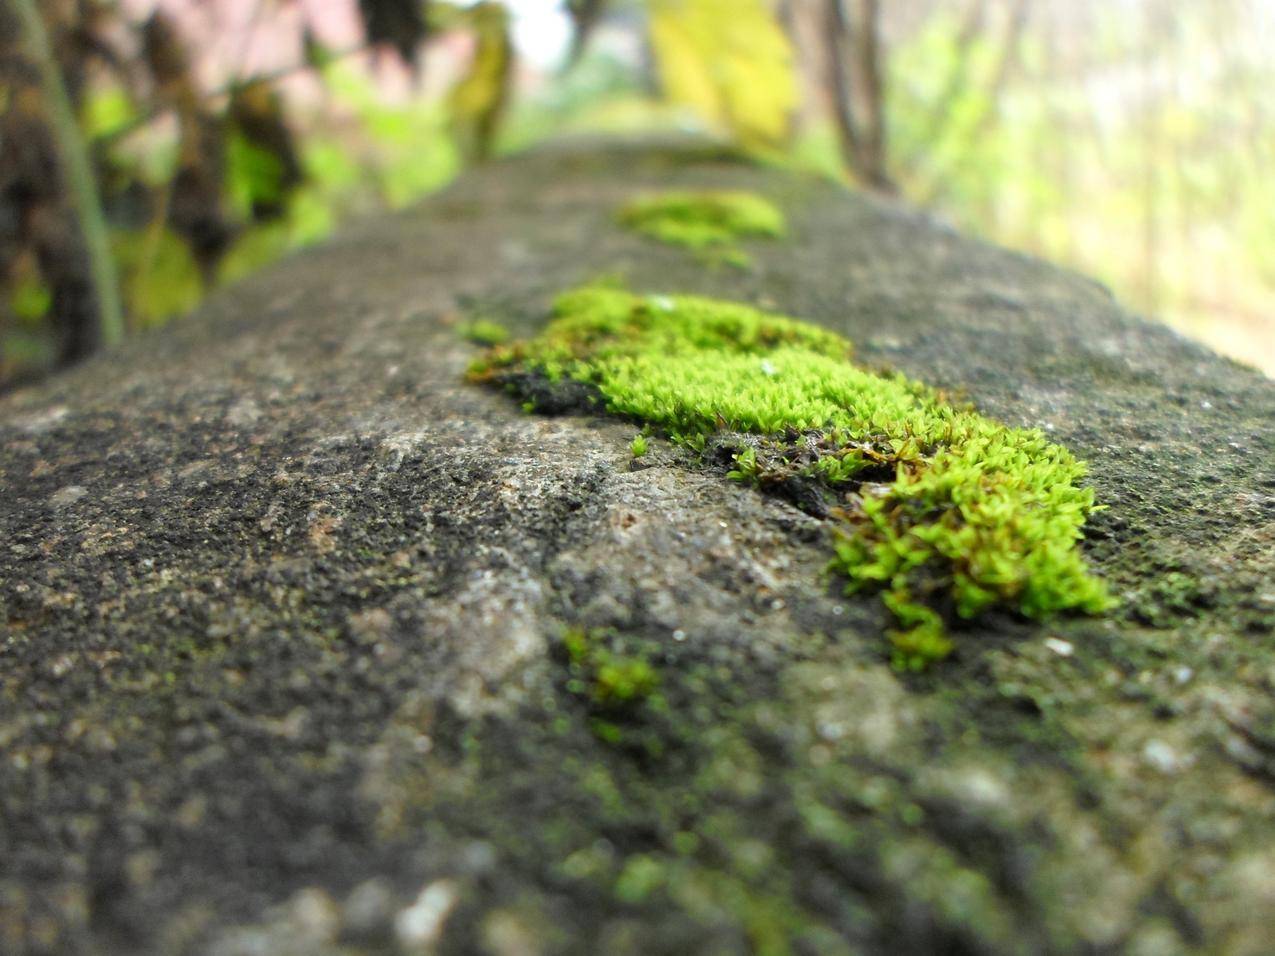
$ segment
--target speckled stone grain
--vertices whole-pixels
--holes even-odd
[[[41,385],[0,398],[0,952],[18,954],[796,953],[1269,953],[1275,933],[1275,384],[1124,310],[1095,282],[963,237],[912,211],[698,147],[580,144],[485,166],[413,211],[364,223],[213,298],[197,315]],[[958,656],[918,677],[889,669],[879,601],[844,597],[826,573],[827,526],[790,505],[733,483],[659,440],[634,463],[631,424],[598,418],[525,416],[506,396],[461,381],[474,351],[455,326],[476,316],[531,332],[557,291],[606,273],[650,292],[695,292],[743,300],[826,324],[855,340],[860,358],[964,395],[1005,423],[1042,427],[1088,462],[1100,502],[1084,550],[1123,601],[1111,616],[1034,625],[992,615],[958,634]],[[753,268],[715,267],[617,228],[613,210],[644,187],[755,189],[787,210],[790,238],[746,244]],[[659,700],[622,715],[624,740],[607,739],[560,651],[565,627],[600,628],[659,672]]]

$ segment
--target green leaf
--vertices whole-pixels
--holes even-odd
[[[31,270],[19,278],[9,295],[9,307],[15,318],[25,325],[38,325],[52,305],[52,292],[37,272]]]
[[[174,316],[186,313],[195,307],[203,297],[203,285],[198,268],[186,243],[171,230],[118,231],[112,238],[112,249],[121,274],[124,297],[128,312],[137,325],[157,325]]]
[[[250,218],[255,205],[277,203],[282,198],[285,169],[280,158],[261,146],[252,142],[241,131],[235,130],[231,135],[227,144],[226,162],[227,166],[226,184],[232,206],[236,213],[243,218]]]
[[[126,92],[118,87],[110,86],[104,87],[90,86],[81,109],[81,123],[85,137],[91,140],[109,136],[125,128],[137,120],[138,114],[136,107]]]

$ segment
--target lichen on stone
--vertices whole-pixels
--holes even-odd
[[[749,257],[737,244],[740,240],[750,238],[780,238],[786,233],[786,222],[783,212],[766,198],[752,192],[719,190],[708,190],[695,192],[680,191],[639,196],[623,205],[618,214],[619,222],[630,229],[664,243],[681,246],[706,257],[716,257],[735,265],[747,265]]]
[[[1086,518],[1095,508],[1092,491],[1080,485],[1086,466],[1037,430],[1008,427],[899,374],[881,374],[853,364],[851,342],[819,326],[739,304],[693,296],[643,296],[618,288],[584,287],[559,296],[551,323],[535,338],[493,348],[471,365],[470,378],[506,387],[532,412],[595,408],[633,420],[694,449],[724,448],[734,461],[729,477],[783,492],[834,522],[833,569],[843,577],[848,592],[877,591],[898,623],[891,633],[894,661],[900,668],[919,669],[950,654],[954,627],[996,606],[1038,621],[1062,611],[1101,612],[1112,604],[1104,584],[1090,572],[1078,548]]]

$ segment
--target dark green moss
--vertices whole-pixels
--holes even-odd
[[[479,833],[501,862],[487,893],[523,892],[527,872],[554,886],[554,896],[535,903],[596,951],[623,953],[739,952],[785,954],[878,951],[906,937],[909,951],[959,951],[969,938],[1005,942],[1013,938],[1015,888],[1002,888],[963,851],[961,822],[949,846],[935,823],[957,812],[912,779],[923,772],[903,738],[877,761],[845,759],[853,739],[832,734],[827,706],[834,697],[852,714],[898,712],[897,683],[873,681],[841,656],[845,649],[796,635],[784,643],[786,667],[760,667],[745,655],[722,654],[710,661],[695,646],[666,644],[608,630],[566,631],[560,651],[563,662],[592,665],[599,653],[627,657],[640,653],[658,668],[671,717],[658,726],[664,748],[658,754],[618,744],[589,721],[557,719],[593,699],[590,688],[558,683],[553,700],[492,721],[457,752],[437,751],[418,772],[435,820],[442,819],[455,834]],[[1014,852],[1009,835],[989,828],[978,832],[979,853],[991,858]],[[458,911],[448,940],[460,948],[467,919],[482,917]],[[622,734],[630,732],[640,711],[613,723]],[[884,692],[874,703],[850,690]],[[640,936],[614,935],[630,921]],[[466,781],[464,788],[449,794],[447,781]]]

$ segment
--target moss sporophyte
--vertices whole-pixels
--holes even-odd
[[[712,190],[695,192],[668,192],[638,197],[621,206],[618,215],[620,223],[642,234],[665,243],[682,246],[702,255],[742,266],[749,262],[749,258],[735,243],[744,238],[778,238],[786,233],[786,220],[781,210],[762,196],[750,192]]]
[[[1039,620],[1061,611],[1101,612],[1113,603],[1103,583],[1090,572],[1078,549],[1084,521],[1095,508],[1092,491],[1079,485],[1086,467],[1039,431],[1004,426],[899,374],[880,374],[854,365],[850,341],[818,326],[738,304],[693,296],[643,296],[617,288],[584,287],[559,296],[548,326],[535,338],[491,348],[470,367],[470,379],[506,388],[529,410],[603,409],[698,450],[726,447],[734,458],[730,478],[806,498],[805,505],[835,522],[833,567],[851,592],[877,591],[898,623],[891,636],[895,665],[916,670],[951,653],[953,626],[996,606]]]

